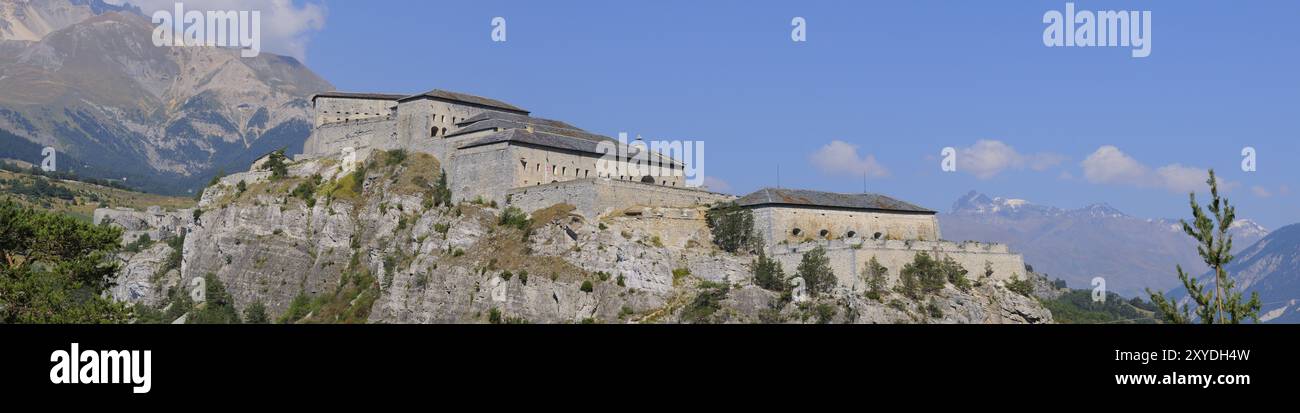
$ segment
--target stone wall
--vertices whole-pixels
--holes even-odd
[[[323,97],[315,98],[314,105],[314,127],[318,128],[324,125],[372,119],[392,119],[395,114],[397,104],[395,100]]]
[[[342,152],[345,147],[351,147],[357,149],[368,147],[374,147],[382,149],[394,149],[398,140],[397,133],[397,121],[385,119],[373,119],[371,120],[333,124],[315,128],[304,144],[303,154],[305,158],[336,155]]]
[[[514,178],[513,158],[506,143],[491,144],[457,151],[446,168],[449,177],[448,181],[454,201],[468,201],[480,198],[490,202],[504,203],[509,189],[515,187]]]
[[[398,142],[401,147],[414,151],[432,154],[440,160],[447,159],[448,152],[454,148],[445,137],[456,129],[455,123],[488,111],[482,108],[430,99],[417,99],[400,103],[398,107]]]
[[[614,214],[607,219],[611,226],[631,234],[644,234],[652,237],[665,247],[678,249],[687,248],[699,248],[708,249],[707,245],[711,242],[711,235],[705,220],[706,207],[686,207],[674,208],[664,207],[654,208],[646,207],[644,208],[635,208],[620,215]]]
[[[851,238],[859,238],[889,240],[911,240],[934,241],[941,239],[937,217],[931,214],[914,214],[774,206],[754,207],[755,229],[769,247],[784,243],[793,244],[816,240]]]
[[[452,153],[450,179],[454,196],[461,200],[471,200],[479,197],[503,203],[507,194],[513,189],[538,186],[554,183],[596,178],[615,178],[601,175],[597,171],[600,155],[501,142],[493,144],[456,150]],[[684,177],[679,176],[655,177],[655,185],[685,189]],[[641,183],[640,177],[619,177],[624,182]]]
[[[515,206],[529,212],[548,207],[560,203],[567,203],[575,206],[577,212],[589,218],[594,218],[634,207],[690,207],[734,200],[734,196],[689,188],[673,187],[629,181],[625,181],[603,178],[586,178],[563,182],[516,188],[508,191],[508,205]]]
[[[861,291],[866,289],[862,273],[866,263],[874,256],[878,262],[888,269],[888,284],[890,288],[898,284],[901,269],[907,264],[911,263],[917,253],[925,252],[937,259],[952,258],[968,271],[967,278],[974,282],[983,278],[986,262],[993,268],[992,281],[1004,282],[1014,277],[1024,278],[1026,274],[1022,255],[1011,253],[1006,245],[974,242],[955,243],[946,241],[919,241],[871,240],[857,239],[810,242],[797,245],[780,245],[773,248],[771,255],[781,262],[787,274],[793,276],[804,253],[818,246],[826,247],[831,266],[840,284]]]

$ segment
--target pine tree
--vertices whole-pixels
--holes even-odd
[[[788,286],[784,272],[779,261],[773,259],[769,259],[765,254],[760,251],[758,258],[751,266],[755,279],[755,284],[762,288],[772,291],[782,291],[787,290]]]
[[[874,255],[866,264],[863,273],[868,289],[866,297],[878,300],[885,293],[887,268],[880,264],[876,257]]]
[[[445,170],[440,170],[439,176],[434,189],[434,199],[436,204],[442,206],[450,206],[452,197],[451,191],[449,187]]]
[[[10,201],[0,202],[0,324],[21,323],[47,323],[70,324],[97,323],[126,323],[133,313],[130,308],[106,295],[119,268],[117,260],[112,254],[120,248],[121,229],[102,225],[92,225],[68,216],[48,213],[20,206]]]
[[[831,291],[834,287],[836,283],[836,278],[829,264],[829,260],[823,247],[819,246],[814,249],[809,251],[804,254],[798,267],[797,276],[804,279],[806,288],[810,294],[816,296]]]
[[[738,206],[733,203],[725,203],[717,206],[706,212],[706,223],[710,229],[715,244],[724,251],[731,252],[744,251],[759,247],[759,241],[753,229],[754,225],[754,219],[752,211]]]
[[[1196,307],[1196,315],[1203,324],[1240,323],[1243,319],[1250,318],[1257,321],[1261,306],[1257,293],[1252,293],[1249,301],[1242,303],[1242,292],[1234,290],[1234,282],[1224,267],[1235,258],[1231,255],[1232,239],[1228,232],[1235,218],[1235,208],[1219,195],[1214,171],[1210,169],[1208,181],[1211,191],[1211,201],[1204,210],[1197,202],[1194,193],[1189,195],[1193,218],[1192,222],[1182,221],[1183,230],[1198,241],[1198,253],[1214,274],[1212,289],[1189,275],[1178,265],[1176,269],[1180,279]],[[1191,322],[1191,303],[1181,306],[1165,297],[1163,293],[1146,290],[1166,322],[1181,324]]]

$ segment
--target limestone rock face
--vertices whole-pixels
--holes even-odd
[[[406,186],[413,167],[370,162],[354,194],[331,190],[350,177],[335,171],[337,161],[313,158],[290,166],[290,177],[281,182],[251,179],[244,193],[226,182],[207,189],[200,202],[201,218],[188,225],[178,286],[210,273],[222,282],[240,311],[253,302],[262,302],[274,320],[289,311],[296,296],[315,302],[297,322],[444,323],[957,323],[1051,323],[1051,314],[1034,300],[1009,291],[996,282],[979,283],[967,292],[950,286],[921,300],[911,300],[888,292],[876,300],[846,286],[801,302],[790,293],[768,291],[754,285],[750,265],[754,257],[725,253],[711,246],[704,220],[676,218],[662,232],[649,222],[657,216],[619,216],[591,219],[562,208],[535,211],[528,223],[502,223],[503,211],[488,205],[435,206],[423,195],[428,186]],[[150,265],[165,256],[165,246],[156,246],[129,259],[121,296],[152,306],[166,305],[156,287],[146,283]],[[291,193],[309,174],[321,174],[324,180],[310,202]],[[786,265],[786,274],[792,276],[795,268]]]
[[[115,285],[110,289],[110,293],[116,300],[141,304],[151,306],[158,306],[163,295],[162,289],[169,279],[174,282],[179,279],[179,273],[174,270],[166,274],[157,274],[172,250],[167,243],[159,242],[138,253],[132,254],[124,258]]]

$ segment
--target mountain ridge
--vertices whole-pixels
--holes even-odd
[[[945,237],[951,239],[979,239],[1008,244],[1012,250],[1024,254],[1026,262],[1040,272],[1062,279],[1075,288],[1090,288],[1093,277],[1105,277],[1108,289],[1126,296],[1143,296],[1145,288],[1167,290],[1176,287],[1175,265],[1181,265],[1195,274],[1207,270],[1196,252],[1194,241],[1184,233],[1179,220],[1142,218],[1129,215],[1105,203],[1095,203],[1082,208],[1070,209],[1035,204],[1023,199],[995,197],[972,191],[956,199],[950,212],[939,214]],[[1242,218],[1233,226],[1234,250],[1245,248],[1268,233],[1267,229],[1251,220]]]
[[[81,21],[41,25],[49,30],[38,40],[5,37],[0,44],[0,128],[1,131],[41,147],[51,146],[58,149],[60,164],[79,165],[78,175],[127,181],[128,185],[153,192],[177,194],[197,188],[218,170],[242,170],[259,155],[284,147],[291,154],[299,151],[310,131],[310,96],[334,87],[294,58],[265,53],[253,58],[240,58],[237,49],[206,47],[155,47],[152,43],[153,24],[135,10],[93,6],[99,1],[32,0],[21,3],[24,15],[66,15],[67,19],[86,15]],[[40,154],[23,145],[6,146],[0,149],[0,157],[39,163]],[[3,15],[11,32],[20,24],[12,12]]]

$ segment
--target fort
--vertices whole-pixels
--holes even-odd
[[[935,211],[883,195],[867,193],[846,194],[797,189],[765,188],[741,197],[689,187],[678,170],[672,173],[641,176],[608,173],[612,170],[639,171],[635,168],[611,169],[599,164],[610,146],[635,153],[638,148],[558,120],[535,117],[527,110],[499,100],[443,90],[436,90],[414,95],[328,92],[313,96],[313,131],[297,161],[353,153],[357,162],[366,160],[373,151],[400,149],[431,154],[440,160],[455,201],[481,201],[531,212],[562,203],[574,205],[574,212],[591,219],[644,219],[648,222],[703,222],[703,209],[730,202],[753,212],[755,230],[763,251],[793,272],[805,251],[824,247],[841,285],[858,291],[865,288],[862,271],[872,258],[887,268],[888,277],[897,280],[903,267],[922,252],[940,259],[950,258],[962,265],[974,280],[985,277],[1004,282],[1026,273],[1022,257],[1000,244],[943,241]],[[649,155],[671,168],[686,168],[682,163],[656,152]],[[259,179],[264,172],[254,171],[235,179]]]

